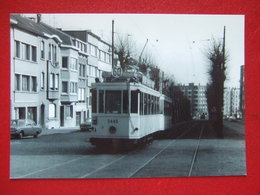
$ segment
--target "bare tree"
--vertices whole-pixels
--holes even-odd
[[[118,56],[118,57],[121,67],[123,70],[124,72],[128,67],[128,66],[132,65],[135,63],[137,63],[135,59],[134,52],[135,46],[134,42],[129,39],[129,35],[128,34],[124,35],[119,35],[118,33],[118,38],[115,44],[115,52]]]
[[[222,113],[223,105],[224,83],[224,82],[226,78],[226,67],[227,55],[225,51],[225,35],[223,41],[224,42],[214,40],[208,49],[208,52],[206,52],[206,56],[209,61],[210,67],[209,71],[210,79],[210,83],[208,84],[206,93],[209,113],[209,118],[218,136],[222,138],[223,136],[223,111]],[[224,31],[224,36],[225,34],[225,29]]]

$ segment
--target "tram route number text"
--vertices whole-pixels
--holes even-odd
[[[106,121],[110,124],[113,124],[118,123],[118,119],[109,119]]]

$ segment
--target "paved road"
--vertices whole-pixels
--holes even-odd
[[[62,134],[57,134],[40,136],[38,139],[31,138],[27,138],[20,140],[11,139],[11,172],[10,174],[11,178],[120,178],[143,177],[162,177],[195,176],[228,175],[245,175],[245,159],[243,131],[243,125],[232,123],[225,124],[228,128],[227,138],[223,139],[216,139],[214,132],[207,123],[203,122],[196,122],[198,123],[182,125],[174,129],[174,133],[168,134],[155,140],[150,144],[130,151],[112,154],[104,151],[97,151],[88,141],[88,132],[77,132]],[[234,139],[231,134],[234,134]]]

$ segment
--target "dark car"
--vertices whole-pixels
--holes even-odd
[[[86,121],[80,124],[80,130],[85,131],[91,131],[92,129],[92,124],[91,119],[87,119]]]
[[[11,120],[11,137],[21,138],[27,136],[32,136],[36,138],[37,138],[40,133],[42,132],[42,128],[36,124],[33,120],[27,119],[20,119],[16,120]]]

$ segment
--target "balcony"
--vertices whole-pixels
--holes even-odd
[[[77,102],[78,101],[78,97],[77,94],[70,94],[62,93],[60,97],[62,98],[60,98],[61,102],[66,102],[70,103],[73,102]]]
[[[60,95],[59,96],[59,92],[60,91],[56,90],[49,89],[47,93],[47,96],[49,100],[55,100],[59,99]]]

